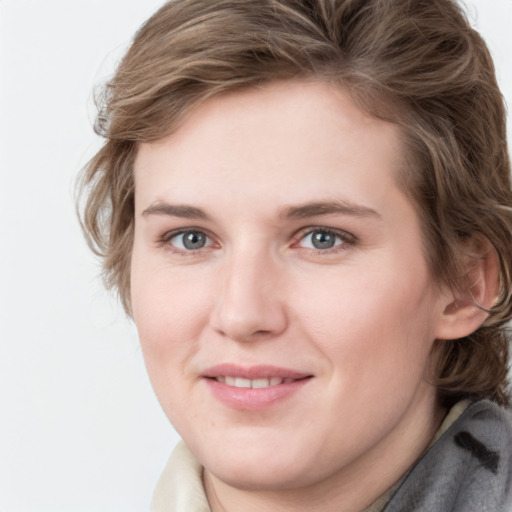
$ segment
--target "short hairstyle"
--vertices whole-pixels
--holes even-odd
[[[436,365],[434,378],[440,403],[446,407],[463,398],[475,399],[488,398],[502,404],[509,404],[507,381],[508,348],[507,323],[512,318],[512,196],[503,99],[496,82],[492,59],[482,37],[471,28],[460,5],[454,0],[181,0],[168,2],[141,27],[111,81],[104,88],[95,129],[106,139],[102,148],[84,169],[79,184],[82,226],[90,246],[102,259],[106,285],[117,290],[125,310],[130,314],[130,263],[134,229],[134,187],[133,166],[138,144],[158,140],[174,132],[190,110],[212,96],[278,80],[317,79],[339,84],[358,106],[370,114],[398,125],[405,143],[407,164],[398,174],[399,183],[414,202],[421,221],[427,262],[434,281],[459,288],[466,267],[463,241],[486,239],[496,253],[499,264],[500,294],[486,321],[476,332],[462,339],[436,342]]]

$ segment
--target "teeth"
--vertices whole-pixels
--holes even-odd
[[[235,380],[235,387],[246,388],[250,388],[251,386],[251,379],[237,378]]]
[[[251,387],[254,388],[265,388],[269,386],[269,381],[270,380],[262,378],[264,379],[255,379],[251,381]]]
[[[241,388],[265,388],[270,386],[274,386],[278,385],[282,383],[289,383],[294,381],[294,379],[288,378],[284,379],[279,377],[273,377],[269,379],[264,378],[258,379],[249,379],[227,376],[219,376],[215,378],[219,382],[224,383],[230,386]]]

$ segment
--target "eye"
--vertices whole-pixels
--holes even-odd
[[[166,237],[166,241],[172,245],[176,249],[183,251],[196,251],[212,245],[212,241],[204,232],[197,230],[189,230],[171,234]]]
[[[314,228],[305,233],[299,241],[297,245],[304,248],[325,251],[332,249],[336,250],[337,249],[354,242],[354,237],[351,235],[342,231],[334,230],[326,228]]]

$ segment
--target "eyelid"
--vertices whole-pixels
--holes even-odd
[[[174,229],[166,232],[158,238],[157,243],[161,246],[166,246],[169,250],[178,254],[189,255],[194,255],[198,253],[212,248],[219,247],[219,243],[215,239],[215,238],[207,229],[192,226],[188,227]],[[292,247],[300,248],[300,242],[309,235],[315,232],[323,232],[328,233],[340,238],[343,243],[337,244],[331,248],[321,249],[303,247],[303,249],[314,251],[317,253],[327,254],[331,252],[338,252],[347,248],[346,246],[353,245],[359,241],[356,236],[342,229],[319,225],[314,225],[301,228],[293,236]],[[170,243],[173,238],[191,232],[199,232],[204,234],[207,238],[209,242],[206,246],[196,249],[184,249],[177,247]]]
[[[205,250],[209,250],[214,246],[218,245],[213,236],[206,229],[192,226],[191,227],[181,228],[168,231],[159,237],[157,242],[161,246],[166,246],[171,251],[178,254],[187,255],[194,255]],[[172,239],[178,236],[193,232],[201,233],[205,235],[209,242],[203,247],[196,249],[192,249],[180,248],[170,243]]]
[[[310,235],[315,232],[322,232],[330,234],[340,238],[343,243],[334,246],[333,248],[321,249],[303,248],[317,251],[315,252],[327,253],[344,249],[346,245],[353,245],[358,241],[357,237],[351,233],[341,229],[318,225],[319,226],[310,226],[300,229],[293,237],[294,241],[292,245],[294,247],[299,247],[300,242]]]

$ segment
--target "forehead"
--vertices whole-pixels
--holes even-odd
[[[197,187],[201,186],[202,194],[208,195],[208,184],[217,187],[221,182],[226,197],[236,198],[242,188],[255,199],[273,194],[278,198],[289,193],[297,203],[307,201],[316,195],[330,195],[334,190],[346,192],[351,201],[362,201],[361,192],[364,188],[376,195],[383,193],[396,183],[395,178],[402,164],[402,146],[397,127],[368,115],[356,106],[341,88],[324,82],[295,81],[274,83],[261,87],[214,97],[195,108],[173,134],[154,143],[140,145],[135,163],[136,203],[168,198],[181,194],[180,201],[197,200]],[[379,179],[380,187],[375,187],[375,179]]]

